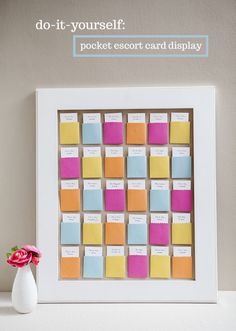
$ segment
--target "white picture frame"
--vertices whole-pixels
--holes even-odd
[[[135,87],[113,88],[52,88],[36,90],[37,153],[37,191],[36,195],[37,205],[37,246],[43,251],[43,257],[37,269],[38,298],[40,303],[57,302],[211,302],[216,302],[217,298],[216,200],[216,173],[215,150],[215,88],[210,86],[198,87]],[[71,281],[58,279],[58,226],[57,222],[59,205],[58,194],[58,110],[139,109],[177,109],[192,108],[194,119],[194,171],[195,237],[195,280],[121,280],[95,280]]]

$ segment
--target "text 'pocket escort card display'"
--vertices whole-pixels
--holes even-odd
[[[190,112],[161,112],[157,111],[147,112],[86,112],[79,111],[75,112],[60,112],[59,121],[60,138],[59,155],[59,177],[61,218],[60,223],[60,279],[127,279],[132,278],[149,279],[169,279],[173,278],[194,279],[194,270],[193,266],[194,248],[193,227],[194,223],[192,162],[193,146],[191,129]],[[188,245],[188,256],[185,250],[183,245]],[[66,261],[71,271],[66,272]]]

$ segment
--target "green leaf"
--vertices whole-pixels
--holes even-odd
[[[11,252],[14,252],[18,250],[19,249],[18,246],[15,246],[11,248]]]
[[[8,252],[7,254],[6,252],[6,256],[8,259],[11,255],[12,254]]]

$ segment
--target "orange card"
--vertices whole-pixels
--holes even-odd
[[[190,256],[173,256],[172,259],[172,277],[175,278],[188,279],[192,279],[193,275],[192,274],[192,257]]]
[[[124,177],[124,157],[105,157],[105,177],[108,178],[120,178]]]
[[[61,211],[80,211],[80,190],[78,189],[61,189],[60,192],[60,197]]]
[[[147,192],[146,190],[134,189],[128,189],[128,196],[127,194],[128,200],[128,211],[146,211],[147,209]]]
[[[60,268],[60,277],[64,279],[79,278],[80,278],[80,258],[78,257],[61,257]]]
[[[144,123],[127,123],[127,136],[126,141],[127,139],[127,144],[146,144],[146,124]]]
[[[125,244],[125,224],[123,223],[105,223],[105,244],[108,245],[121,245]]]

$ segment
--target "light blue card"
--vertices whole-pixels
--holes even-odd
[[[128,224],[128,244],[147,244],[147,224]]]
[[[103,210],[103,195],[102,190],[98,189],[94,190],[84,190],[83,193],[83,210],[86,211],[99,211]]]
[[[102,144],[102,128],[101,123],[84,123],[82,126],[82,132],[83,144]]]
[[[191,156],[185,156],[183,157],[172,157],[172,178],[191,178]]]
[[[147,164],[146,157],[144,156],[128,156],[127,159],[127,178],[145,178],[147,175]]]
[[[150,190],[150,211],[169,211],[170,207],[170,191],[168,190]]]
[[[83,275],[84,278],[103,278],[103,256],[84,256],[84,260]]]
[[[62,245],[67,244],[80,244],[80,222],[61,222],[61,243]]]

